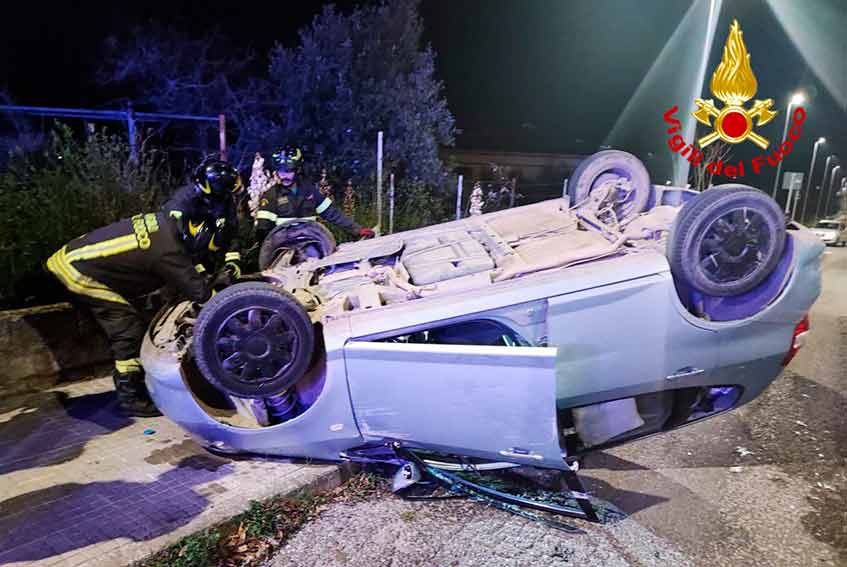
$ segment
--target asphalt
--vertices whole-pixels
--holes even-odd
[[[586,458],[581,473],[590,493],[624,510],[627,518],[604,526],[571,520],[586,533],[572,535],[468,501],[410,502],[385,494],[366,502],[335,504],[302,530],[268,563],[268,567],[297,566],[521,566],[528,565],[631,566],[847,566],[847,248],[829,248],[824,259],[824,292],[811,313],[812,337],[784,374],[760,398],[735,412],[668,434],[646,439]]]

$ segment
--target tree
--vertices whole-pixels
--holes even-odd
[[[313,168],[327,167],[342,178],[368,179],[376,169],[375,141],[378,130],[385,131],[384,157],[389,169],[406,173],[410,179],[433,184],[441,183],[446,169],[438,155],[438,145],[452,145],[454,138],[454,119],[442,94],[442,85],[435,77],[435,55],[430,47],[422,45],[422,26],[417,0],[397,0],[358,8],[346,16],[329,6],[300,34],[300,45],[292,49],[277,45],[270,54],[270,103],[273,107],[270,117],[274,140],[299,144],[310,151]]]
[[[726,161],[729,157],[731,149],[729,145],[722,141],[718,141],[711,144],[702,150],[704,155],[700,164],[691,168],[689,178],[692,189],[701,192],[712,186],[713,182],[713,174],[708,171],[707,164],[719,161]]]
[[[248,78],[249,71],[255,60],[253,53],[235,48],[220,33],[214,32],[197,39],[171,28],[151,25],[137,28],[126,38],[111,37],[105,41],[102,66],[95,77],[99,85],[121,93],[120,100],[133,103],[136,109],[199,115],[226,114],[228,135],[233,161],[237,163],[244,157],[251,158],[250,149],[262,143],[255,136],[265,128],[260,107],[266,83],[260,78]],[[194,148],[205,148],[209,137],[210,124],[180,123],[166,126],[182,134],[176,137]]]

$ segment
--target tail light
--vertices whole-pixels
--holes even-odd
[[[801,347],[805,345],[806,338],[810,330],[810,324],[808,315],[806,315],[796,326],[793,333],[792,343],[782,363],[782,366],[786,366],[789,364],[799,351]]]

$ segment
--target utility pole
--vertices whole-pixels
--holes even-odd
[[[462,204],[463,180],[463,175],[460,174],[458,177],[457,190],[456,204],[455,209],[455,214],[456,220],[461,220]]]
[[[379,131],[377,138],[377,193],[376,197],[377,203],[377,211],[378,219],[375,231],[377,236],[381,235],[382,207],[382,187],[383,165],[383,131]]]

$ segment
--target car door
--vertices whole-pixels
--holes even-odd
[[[557,373],[558,405],[562,408],[578,406],[684,386],[695,376],[699,382],[713,371],[716,361],[715,332],[694,327],[679,313],[681,309],[670,274],[662,273],[550,298],[548,308],[549,344],[558,348]]]
[[[558,442],[555,395],[555,348],[522,346],[490,346],[443,344],[421,344],[357,341],[347,343],[344,350],[352,403],[356,420],[362,434],[369,439],[405,440],[415,445],[447,453],[550,467],[563,467],[562,453]]]

